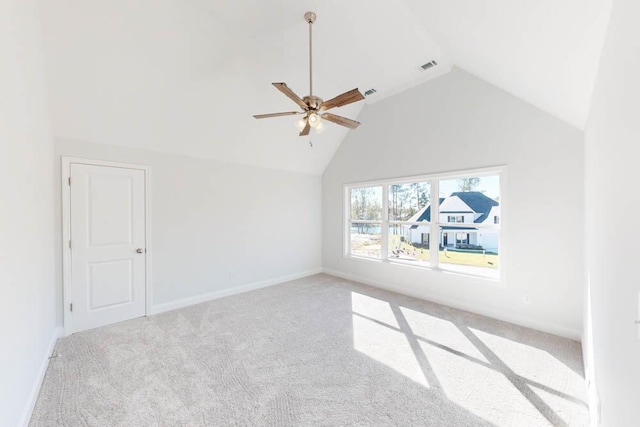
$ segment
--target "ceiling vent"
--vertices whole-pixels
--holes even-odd
[[[425,71],[437,65],[437,63],[434,59],[433,61],[428,62],[420,66],[420,68],[424,71]]]
[[[376,89],[372,88],[364,92],[365,97],[366,96],[369,96],[374,94],[378,91]]]

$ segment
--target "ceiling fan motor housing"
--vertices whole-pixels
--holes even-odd
[[[303,97],[303,100],[306,105],[312,110],[318,110],[321,106],[323,102],[324,101],[320,98],[316,96],[312,95],[308,96]]]

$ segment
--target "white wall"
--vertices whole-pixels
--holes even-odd
[[[323,175],[323,266],[329,270],[370,282],[382,284],[398,291],[474,311],[576,339],[581,336],[583,292],[583,132],[494,87],[457,68],[451,73],[397,96],[366,107],[359,118],[363,125],[349,134]],[[342,257],[342,184],[354,182],[483,167],[502,164],[508,165],[507,194],[502,195],[503,260],[506,270],[504,286],[494,286],[482,280],[438,272]],[[531,297],[531,305],[523,303],[525,293]]]
[[[31,0],[0,0],[0,118],[0,369],[0,426],[19,426],[28,420],[55,336],[53,242],[54,238],[53,165],[53,143],[50,137],[46,105],[42,44],[36,7]]]
[[[636,185],[640,180],[640,130],[638,126],[640,89],[640,29],[636,20],[640,14],[640,3],[634,0],[614,0],[608,32],[605,42],[585,135],[586,143],[586,210],[587,262],[591,305],[585,310],[592,315],[586,319],[585,350],[589,367],[587,371],[593,383],[593,371],[600,397],[601,425],[614,427],[638,425],[640,417],[638,405],[640,399],[640,326],[634,325],[634,320],[640,319],[640,272],[637,266],[640,255],[640,231],[624,222],[612,221],[611,206],[626,217],[640,209],[640,193]],[[592,405],[598,408],[597,394],[593,393]]]
[[[170,154],[84,142],[56,139],[56,158],[57,176],[60,176],[60,157],[67,156],[123,162],[150,166],[149,200],[151,212],[150,227],[151,231],[149,252],[151,257],[152,302],[155,310],[175,307],[186,299],[316,270],[321,268],[320,238],[321,234],[321,176],[267,169]],[[61,273],[59,269],[58,295],[61,296]],[[58,301],[59,313],[61,317],[62,303]],[[59,230],[57,238],[59,249],[61,236]],[[57,257],[59,262],[62,253],[58,250]]]

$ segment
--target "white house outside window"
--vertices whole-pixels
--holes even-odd
[[[501,202],[500,191],[502,168],[498,169],[467,171],[441,175],[406,178],[373,183],[354,184],[345,186],[345,198],[347,209],[345,256],[372,259],[452,271],[499,279],[500,253]]]

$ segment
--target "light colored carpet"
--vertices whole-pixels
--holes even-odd
[[[31,426],[114,426],[333,425],[518,426],[587,426],[588,422],[580,343],[484,317],[324,275],[320,275],[171,312],[88,331],[59,340],[55,351],[62,356],[52,359],[31,421]]]

